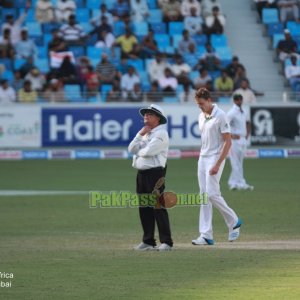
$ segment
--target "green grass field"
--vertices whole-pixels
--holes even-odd
[[[217,245],[210,247],[191,246],[191,240],[198,236],[199,207],[177,207],[169,211],[174,241],[174,250],[170,252],[133,252],[132,247],[142,239],[137,209],[98,208],[94,209],[89,208],[88,194],[80,193],[72,195],[5,196],[3,190],[38,191],[84,191],[135,190],[135,173],[129,160],[65,161],[38,161],[0,162],[0,268],[0,272],[13,273],[12,288],[0,288],[0,299],[300,299],[300,185],[299,180],[300,160],[267,159],[263,160],[245,160],[246,179],[256,187],[253,192],[230,192],[226,183],[229,173],[229,163],[227,163],[222,179],[223,196],[244,221],[240,239],[234,243],[228,243],[226,226],[217,211],[214,216],[214,237]],[[169,160],[167,182],[167,189],[179,192],[197,192],[196,166],[197,159]],[[4,283],[11,280],[0,278]]]

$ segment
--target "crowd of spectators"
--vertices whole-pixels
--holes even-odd
[[[220,96],[230,97],[234,90],[243,88],[242,82],[248,81],[245,69],[236,56],[231,59],[222,59],[212,41],[214,36],[224,36],[224,29],[226,25],[226,17],[218,0],[156,0],[115,0],[102,2],[95,8],[89,8],[88,1],[81,1],[84,5],[79,8],[79,2],[72,0],[57,0],[55,6],[51,0],[37,0],[34,7],[29,0],[23,8],[9,7],[1,11],[2,17],[0,43],[0,73],[1,79],[0,102],[33,102],[37,101],[52,102],[62,102],[68,99],[66,86],[75,85],[79,87],[81,98],[85,101],[104,101],[131,102],[144,101],[159,102],[167,98],[172,100],[178,99],[182,102],[193,101],[194,90],[200,87],[206,87],[216,94],[216,99]],[[153,11],[161,13],[162,20],[149,22]],[[41,35],[36,34],[31,31],[32,22],[41,28]],[[183,27],[175,35],[170,28],[173,24]],[[88,17],[84,23],[80,12],[88,12]],[[47,59],[47,67],[42,67],[41,61]],[[141,31],[146,22],[147,29],[141,33]],[[88,52],[91,47],[94,53]],[[158,35],[163,38],[158,40]]]

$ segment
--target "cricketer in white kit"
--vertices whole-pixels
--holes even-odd
[[[228,241],[234,241],[239,237],[240,229],[242,222],[231,208],[227,204],[221,194],[219,182],[224,168],[226,158],[228,154],[231,144],[231,140],[230,127],[225,114],[217,105],[212,103],[210,93],[206,88],[201,88],[196,92],[195,97],[196,102],[201,110],[199,117],[199,125],[201,137],[201,146],[198,164],[198,181],[201,194],[207,195],[208,203],[200,206],[199,228],[200,236],[196,239],[191,241],[193,245],[214,245],[212,224],[213,214],[213,206],[217,208],[223,217],[229,231]]]
[[[231,164],[231,173],[228,181],[228,185],[230,190],[253,190],[254,187],[246,183],[244,176],[243,162],[244,162],[245,153],[247,146],[247,139],[250,134],[250,122],[248,114],[242,107],[243,97],[241,94],[234,94],[233,99],[234,103],[232,108],[228,111],[227,116],[231,128],[231,132],[232,144],[229,153],[230,160]]]

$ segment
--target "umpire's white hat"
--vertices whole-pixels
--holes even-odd
[[[145,114],[145,113],[150,112],[155,113],[160,119],[160,124],[165,124],[167,123],[167,119],[162,108],[159,106],[155,104],[151,104],[150,106],[143,108],[142,107],[139,111],[142,116],[146,115]]]

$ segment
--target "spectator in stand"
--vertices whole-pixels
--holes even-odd
[[[100,25],[103,16],[105,16],[107,19],[107,23],[112,26],[113,24],[113,17],[111,13],[107,10],[107,8],[106,4],[102,3],[100,6],[100,11],[99,15],[95,18],[91,20],[91,24],[96,27]]]
[[[166,68],[164,72],[164,76],[160,78],[159,79],[159,84],[160,88],[162,91],[164,96],[174,96],[176,95],[176,91],[178,86],[178,82],[176,78],[174,77],[170,68]]]
[[[88,68],[91,64],[89,57],[83,56],[79,58],[76,63],[77,72],[79,80],[84,84],[86,84],[86,75],[88,72]]]
[[[141,49],[139,44],[134,44],[133,47],[132,51],[128,54],[128,59],[135,59],[133,60],[139,59],[141,58],[141,54],[140,49]]]
[[[14,71],[14,78],[12,82],[12,88],[17,92],[22,88],[24,83],[24,79],[22,78],[21,73],[19,70],[15,70],[17,71]]]
[[[115,66],[109,62],[107,54],[102,54],[101,59],[101,61],[97,64],[96,68],[96,72],[100,81],[101,84],[112,84],[118,86],[120,83],[121,74],[117,71]]]
[[[11,42],[11,35],[10,30],[11,29],[7,28],[3,31],[3,36],[0,37],[0,58],[8,58],[13,59],[14,57],[14,48]]]
[[[37,48],[33,40],[29,39],[28,38],[28,32],[27,28],[23,28],[21,31],[21,40],[15,44],[15,54],[16,58],[28,59],[30,57],[36,57],[38,52]]]
[[[232,94],[234,86],[233,80],[230,78],[225,70],[224,70],[221,72],[221,76],[217,77],[215,81],[215,92],[219,93],[218,94],[218,96],[229,96]]]
[[[132,32],[130,28],[131,27],[126,27],[125,30],[125,34],[122,35],[117,38],[114,44],[114,46],[120,46],[121,48],[121,58],[123,59],[127,59],[132,51],[134,47],[135,44],[138,44],[138,41],[134,34]],[[112,49],[112,52],[114,56],[114,49]]]
[[[289,30],[285,28],[284,32],[285,38],[282,40],[280,40],[277,46],[277,54],[280,60],[280,61],[284,62],[286,58],[288,58],[292,55],[297,55],[297,49],[298,47],[296,41],[292,38]]]
[[[189,52],[189,48],[190,44],[194,44],[196,47],[196,44],[194,40],[190,37],[189,33],[185,28],[182,33],[183,38],[182,39],[179,43],[178,46],[178,52],[183,56]]]
[[[3,104],[7,104],[11,103],[16,102],[16,93],[14,89],[10,86],[8,80],[4,79],[0,81],[0,105]]]
[[[52,51],[57,52],[61,52],[68,51],[68,47],[67,44],[62,37],[60,37],[58,29],[53,29],[52,32],[52,40],[49,41],[48,46],[48,52]]]
[[[195,7],[191,7],[190,15],[184,17],[184,28],[188,31],[190,35],[193,35],[202,34],[202,28],[203,20],[201,16],[197,15],[197,11]]]
[[[189,76],[190,71],[191,73],[191,68],[188,64],[184,62],[182,56],[180,55],[175,55],[174,58],[175,62],[172,66],[171,64],[171,70],[173,74],[176,78],[179,84],[183,84],[183,86],[189,86],[191,82]]]
[[[278,10],[279,8],[280,19],[283,24],[287,24],[285,23],[289,20],[299,22],[299,5],[298,0],[280,0],[277,2]]]
[[[54,79],[51,79],[44,92],[43,93],[43,98],[48,102],[62,102],[65,100],[65,96],[64,92],[63,85],[58,79],[52,78]]]
[[[164,22],[179,21],[183,20],[182,19],[181,12],[181,6],[179,1],[175,0],[169,0],[167,1],[161,2],[161,7],[163,15],[163,18]]]
[[[27,15],[28,9],[30,8],[30,4],[31,3],[27,2],[25,9],[22,15],[21,13],[19,17],[15,22],[14,19],[14,18],[12,14],[7,14],[5,20],[5,21],[2,26],[2,34],[6,28],[9,28],[11,33],[11,41],[14,46],[21,38],[21,27]]]
[[[132,93],[134,89],[134,85],[137,83],[140,83],[140,79],[134,67],[129,65],[127,73],[123,74],[121,78],[121,85],[122,95],[122,99],[126,101],[130,95],[131,91]]]
[[[88,71],[86,75],[86,86],[87,96],[89,97],[93,97],[99,95],[99,90],[100,84],[99,80],[98,75],[94,70],[95,69],[91,66],[88,66]]]
[[[166,59],[165,54],[161,53],[157,53],[154,60],[149,64],[148,73],[149,71],[150,80],[151,82],[160,80],[160,78],[164,77],[164,73],[165,69],[170,67],[170,66]]]
[[[33,57],[29,57],[25,62],[25,63],[21,65],[19,69],[21,76],[21,78],[24,78],[33,68],[37,68],[34,63],[34,61]]]
[[[90,32],[90,36],[91,35],[97,34],[97,39],[98,41],[101,40],[103,31],[112,33],[111,32],[113,31],[112,27],[108,22],[108,20],[106,16],[102,16],[101,19],[101,23],[97,26],[95,27],[93,31]]]
[[[76,4],[74,0],[58,0],[57,4],[56,5],[56,12],[55,10],[56,16],[56,21],[61,23],[62,22],[66,22],[68,21],[70,16],[75,14],[76,8],[77,8]]]
[[[262,19],[262,10],[265,8],[277,8],[277,6],[276,4],[277,0],[254,0],[258,14],[259,14],[260,19]]]
[[[194,103],[195,99],[195,93],[196,91],[189,85],[185,85],[182,93],[180,93],[179,98],[181,103]]]
[[[25,80],[24,83],[23,88],[19,90],[18,95],[18,101],[21,102],[29,103],[32,102],[36,102],[37,100],[37,92],[31,88],[31,83],[29,80]]]
[[[36,11],[35,12],[36,20],[40,23],[46,23],[53,22],[55,17],[54,14],[54,8],[52,2],[49,0],[38,0],[36,3],[36,8],[35,6]]]
[[[233,79],[234,81],[234,89],[237,89],[241,87],[241,84],[242,80],[247,79],[246,72],[244,68],[242,67],[244,66],[238,66]]]
[[[241,68],[245,70],[245,67],[239,62],[239,58],[236,56],[235,55],[232,59],[231,63],[226,67],[226,70],[229,76],[233,79],[235,78],[236,73],[239,67],[240,68]],[[246,70],[245,73],[246,75]]]
[[[112,90],[107,93],[106,102],[120,102],[122,98],[122,95],[119,84],[113,84],[112,89]]]
[[[196,0],[183,0],[181,4],[181,14],[184,18],[188,16],[191,16],[191,9],[194,8],[195,12],[195,16],[198,16],[198,18],[201,14],[201,8],[200,3]]]
[[[14,1],[8,0],[0,0],[0,7],[7,8],[13,8],[14,6]]]
[[[222,11],[221,5],[219,1],[217,0],[204,0],[201,2],[202,6],[202,14],[204,18],[205,18],[211,14],[213,7],[218,7],[220,12]]]
[[[254,104],[257,102],[256,99],[254,92],[250,89],[249,84],[249,80],[247,79],[243,79],[241,82],[241,86],[239,89],[235,90],[233,94],[241,94],[243,98],[243,101],[244,105],[249,105]]]
[[[162,102],[163,100],[163,94],[159,87],[159,83],[156,80],[151,83],[151,87],[149,91],[148,91],[146,95],[147,101],[153,103],[158,102]]]
[[[300,90],[300,67],[297,63],[297,56],[292,55],[290,58],[291,62],[291,65],[287,65],[285,68],[285,76],[289,83],[293,92],[299,92]]]
[[[131,12],[131,21],[136,22],[141,22],[145,20],[149,15],[149,8],[146,0],[130,0]]]
[[[71,58],[69,56],[65,56],[61,65],[58,69],[57,71],[57,75],[59,79],[61,79],[64,84],[68,83],[71,84],[76,84],[80,83],[79,80],[77,70],[75,65],[71,62]]]
[[[218,6],[214,6],[212,9],[212,13],[205,18],[205,24],[206,30],[205,30],[207,35],[216,34],[223,34],[224,30],[224,27],[226,23],[226,19],[224,15],[221,14],[219,9]]]
[[[221,63],[218,55],[215,51],[210,42],[208,42],[205,44],[206,52],[201,56],[200,61],[194,68],[195,70],[199,70],[203,67],[207,69],[209,72],[213,71],[217,71],[221,69],[220,64]]]
[[[115,40],[115,36],[110,32],[104,30],[101,34],[101,38],[99,39],[95,45],[95,47],[100,48],[111,49],[114,44]]]
[[[141,84],[139,83],[135,83],[133,87],[133,90],[129,93],[128,100],[130,102],[142,102],[144,99],[144,94],[141,88]]]
[[[154,39],[154,32],[151,30],[149,30],[148,34],[144,37],[141,44],[141,48],[140,52],[141,56],[143,59],[147,58],[151,58],[156,55],[159,51],[156,41]]]
[[[31,86],[33,90],[37,91],[39,93],[42,91],[46,82],[45,77],[44,75],[40,73],[40,72],[37,68],[33,68],[25,77],[24,79],[31,82]]]
[[[112,13],[116,20],[127,20],[129,19],[129,15],[130,9],[129,4],[127,0],[115,0],[115,1],[113,5]]]
[[[196,48],[196,45],[191,43],[188,47],[188,51],[184,56],[185,61],[193,68],[197,65],[199,58],[199,54]]]
[[[211,91],[213,90],[212,85],[213,80],[211,76],[209,75],[208,71],[204,68],[203,68],[199,70],[199,77],[197,77],[195,78],[193,83],[195,90],[197,90],[201,88],[206,88],[206,89]]]
[[[68,23],[61,26],[59,30],[59,34],[64,40],[68,45],[80,45],[84,43],[84,39],[86,38],[86,34],[81,26],[77,23],[75,15],[70,15]]]

